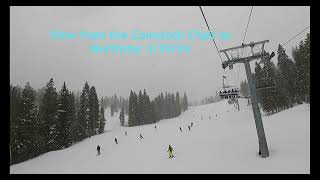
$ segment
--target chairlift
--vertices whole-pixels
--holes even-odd
[[[223,99],[234,99],[240,97],[239,95],[239,91],[237,87],[233,86],[230,86],[222,88],[219,92],[219,96]]]
[[[256,90],[271,89],[275,89],[276,87],[276,83],[274,78],[265,77],[263,78],[262,78],[256,81]]]
[[[226,82],[224,80],[228,77],[224,76],[223,75],[222,84],[222,89],[221,87],[219,91],[218,90],[219,94],[219,97],[220,95],[221,99],[233,99],[239,97],[239,89],[235,86],[230,86],[224,83]]]

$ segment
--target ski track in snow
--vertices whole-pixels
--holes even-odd
[[[155,124],[132,127],[120,127],[119,112],[110,117],[110,109],[106,110],[105,115],[107,120],[105,133],[88,138],[66,149],[46,153],[33,159],[14,165],[10,166],[10,173],[14,174],[27,173],[38,173],[42,174],[49,173],[310,173],[310,105],[303,104],[270,116],[262,116],[270,155],[267,159],[258,157],[258,141],[251,106],[247,106],[247,100],[240,100],[241,111],[236,111],[233,105],[229,105],[225,100],[220,102],[206,105],[191,107],[177,118],[161,120],[157,123],[157,129],[153,128]],[[173,148],[175,157],[169,159],[167,150],[169,143]],[[97,156],[96,148],[99,143],[101,147],[101,155]],[[193,126],[189,132],[188,127],[192,121]],[[119,144],[115,144],[114,138],[118,139]],[[144,139],[140,140],[139,134],[143,135]],[[178,129],[181,125],[183,132]],[[127,130],[128,135],[124,136]]]

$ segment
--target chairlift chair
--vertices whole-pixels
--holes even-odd
[[[258,80],[257,79],[256,85],[257,83],[256,87],[256,90],[271,89],[275,89],[276,87],[275,79],[273,78],[265,77],[263,78],[262,78]]]

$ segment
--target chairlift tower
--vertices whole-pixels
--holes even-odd
[[[239,63],[243,63],[245,67],[250,93],[250,98],[252,106],[255,122],[259,143],[259,149],[261,152],[261,158],[265,158],[269,156],[269,153],[266,139],[262,120],[260,110],[257,99],[255,82],[253,76],[251,72],[250,61],[255,60],[261,59],[261,63],[271,59],[273,57],[274,53],[270,55],[264,51],[264,44],[269,42],[269,40],[263,40],[265,41],[253,42],[247,44],[243,44],[240,46],[230,48],[218,51],[221,53],[224,53],[228,61],[225,61],[221,64],[224,70],[227,66],[231,71],[233,68],[233,64]],[[239,51],[240,49],[244,50],[249,48],[249,52],[247,54],[243,53],[243,57],[239,57]]]

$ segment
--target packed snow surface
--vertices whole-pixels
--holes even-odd
[[[263,121],[270,154],[269,158],[262,158],[258,156],[258,140],[251,106],[247,106],[247,101],[240,101],[240,111],[236,110],[234,106],[229,104],[225,100],[220,102],[206,105],[191,107],[176,118],[162,120],[156,123],[157,129],[154,124],[132,127],[120,127],[119,112],[111,117],[109,108],[105,115],[107,120],[105,133],[88,138],[66,149],[46,153],[33,159],[14,165],[10,166],[10,173],[18,174],[23,173],[310,173],[310,104],[299,105],[276,114],[267,116],[262,114]],[[169,160],[167,151],[169,143],[173,148],[175,157]],[[101,155],[97,156],[96,146],[101,145]],[[188,127],[192,121],[193,126],[189,132]],[[118,139],[119,144],[115,144],[114,138]],[[140,132],[145,139],[139,138]],[[181,125],[182,131],[178,130]],[[124,135],[127,130],[127,136]]]

